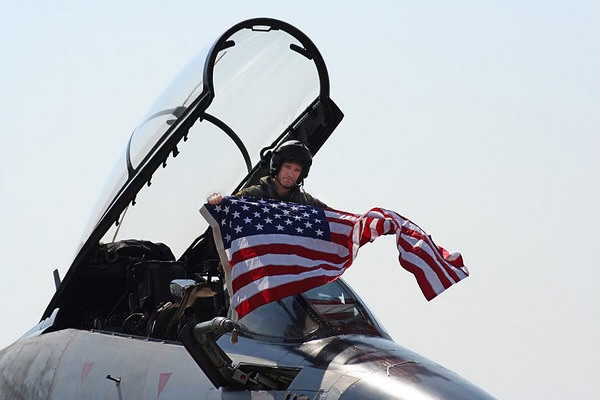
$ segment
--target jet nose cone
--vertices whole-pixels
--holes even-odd
[[[346,400],[371,399],[404,399],[417,400],[450,399],[462,400],[479,399],[489,400],[494,398],[479,388],[452,372],[438,365],[424,365],[414,361],[405,361],[400,363],[386,365],[384,369],[364,377],[346,389],[339,398]]]

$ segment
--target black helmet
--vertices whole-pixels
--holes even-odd
[[[297,140],[289,140],[278,146],[273,152],[270,163],[270,175],[273,176],[277,175],[283,163],[291,161],[296,162],[302,166],[302,171],[299,179],[297,183],[301,184],[308,174],[312,163],[312,156],[308,148],[304,144]]]

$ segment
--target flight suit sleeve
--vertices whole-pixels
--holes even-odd
[[[304,198],[303,204],[311,205],[311,206],[323,208],[327,208],[327,205],[318,199],[309,194],[310,193],[303,192],[302,194]]]
[[[242,189],[236,193],[235,192],[235,196],[241,197],[242,196],[246,196],[258,198],[268,198],[268,194],[264,192],[260,185],[253,185],[255,186],[250,186]]]

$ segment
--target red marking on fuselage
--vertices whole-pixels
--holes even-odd
[[[171,371],[170,373],[161,373],[159,377],[158,390],[157,395],[157,399],[159,398],[164,388],[172,375]]]
[[[94,364],[95,363],[85,363],[82,368],[82,371],[80,384],[82,384],[87,377]]]

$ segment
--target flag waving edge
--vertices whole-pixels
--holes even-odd
[[[204,204],[199,211],[211,227],[215,246],[219,255],[219,259],[223,268],[228,294],[230,300],[233,293],[231,275],[231,267],[224,247],[219,223],[214,218]],[[233,311],[232,319],[237,321],[237,315],[234,309]]]

